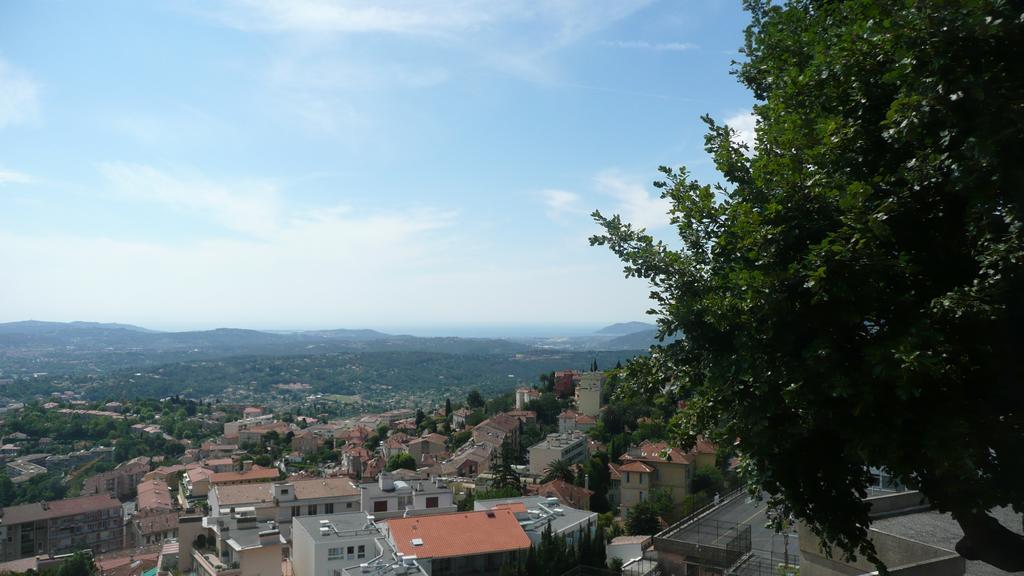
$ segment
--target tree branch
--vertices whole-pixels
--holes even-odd
[[[974,514],[957,515],[956,519],[966,535],[955,546],[956,552],[968,560],[982,561],[1008,572],[1024,572],[1024,537],[1004,527],[995,518],[983,513],[973,513]]]

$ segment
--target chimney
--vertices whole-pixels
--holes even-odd
[[[246,460],[242,462],[242,470],[243,472],[251,470],[253,465],[253,461],[251,460]]]
[[[387,472],[381,472],[379,476],[379,486],[381,490],[389,492],[394,490],[394,481],[391,474]]]

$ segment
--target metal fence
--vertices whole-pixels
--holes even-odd
[[[668,537],[654,537],[654,549],[661,553],[671,554],[683,558],[688,562],[724,569],[733,565],[742,557],[751,551],[751,527],[747,525],[720,521],[707,518],[699,518],[675,531]]]
[[[795,559],[791,560],[788,565],[784,561],[754,554],[748,554],[743,557],[733,566],[724,572],[725,576],[791,576],[799,574],[799,567],[793,563]]]

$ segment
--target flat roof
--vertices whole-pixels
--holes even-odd
[[[963,535],[963,531],[950,514],[930,510],[876,519],[872,520],[871,527],[883,532],[952,551],[959,540]],[[1008,507],[990,509],[989,514],[1010,530],[1021,534],[1022,516]],[[966,561],[965,576],[1000,576],[1012,574],[980,561]]]
[[[535,522],[544,516],[549,515],[544,509],[553,511],[558,510],[551,518],[550,523],[553,532],[559,533],[569,528],[591,519],[596,522],[597,513],[578,509],[563,504],[556,499],[552,499],[542,496],[523,496],[521,497],[478,500],[474,502],[474,510],[481,510],[494,509],[500,506],[508,506],[515,514],[518,522]],[[536,523],[535,530],[539,532],[543,530],[547,523]],[[516,505],[522,505],[526,509],[521,511]],[[533,529],[528,524],[527,529]]]

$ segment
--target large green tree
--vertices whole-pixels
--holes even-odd
[[[706,147],[723,179],[713,186],[693,180],[687,170],[662,168],[661,195],[671,202],[670,219],[682,242],[669,244],[614,217],[594,216],[605,231],[591,242],[610,247],[626,264],[625,274],[649,280],[661,336],[684,335],[627,366],[622,388],[649,395],[666,394],[690,399],[673,428],[687,444],[699,433],[737,446],[750,481],[770,495],[773,505],[806,521],[815,533],[849,557],[860,553],[879,563],[867,537],[869,466],[877,466],[924,494],[938,510],[950,512],[966,534],[955,546],[959,554],[1012,571],[1024,569],[1024,541],[986,513],[998,505],[1024,511],[1024,237],[1021,224],[1024,195],[1024,8],[1019,0],[787,0],[746,0],[751,19],[736,74],[756,99],[757,134],[753,146],[737,142],[735,131],[707,117]]]

